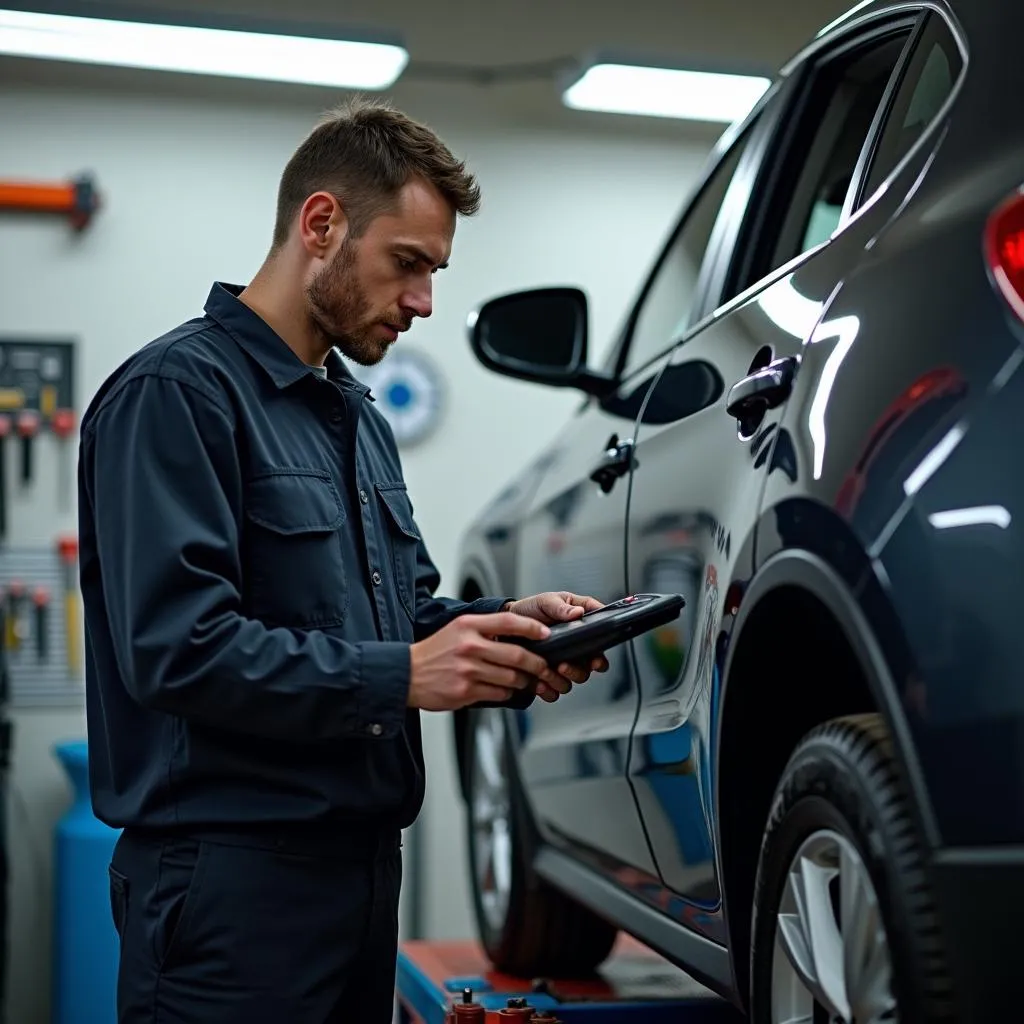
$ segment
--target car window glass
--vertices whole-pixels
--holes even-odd
[[[663,260],[655,271],[651,285],[644,298],[631,334],[626,366],[627,371],[640,366],[671,346],[688,325],[690,312],[695,302],[698,281],[706,249],[721,206],[740,159],[744,143],[749,136],[749,128],[719,163],[686,215]]]
[[[810,105],[819,112],[809,124],[806,144],[800,147],[800,165],[794,169],[794,183],[785,212],[781,218],[776,244],[766,273],[827,240],[839,225],[842,211],[860,154],[906,37],[901,35],[862,53],[843,65],[830,67],[814,85],[819,94]]]
[[[962,67],[962,59],[954,41],[940,15],[932,14],[910,60],[887,117],[862,193],[864,199],[870,197],[886,177],[890,174],[937,116],[954,88]]]
[[[793,125],[782,143],[784,150],[770,169],[760,207],[751,210],[757,238],[755,244],[740,253],[740,268],[719,301],[724,302],[802,253],[828,240],[838,227],[860,156],[890,80],[910,34],[910,26],[906,26],[853,48],[808,70],[806,86],[795,107]]]

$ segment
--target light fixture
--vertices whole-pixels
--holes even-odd
[[[173,23],[162,24],[116,18],[75,16],[59,13],[0,9],[0,54],[32,58],[353,89],[377,90],[389,87],[403,71],[409,58],[405,48],[393,43],[290,34],[276,30],[205,27]]]
[[[596,59],[563,92],[563,103],[573,109],[702,121],[732,123],[740,120],[748,114],[771,84],[770,79],[763,76],[647,65],[610,59]]]

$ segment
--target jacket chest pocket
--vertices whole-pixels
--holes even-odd
[[[415,619],[418,559],[421,536],[415,523],[411,504],[404,484],[376,484],[375,488],[381,504],[387,535],[386,540],[396,592],[405,610],[411,619]]]
[[[328,473],[314,470],[283,469],[270,471],[250,479],[246,487],[245,504],[247,524],[244,568],[246,596],[253,615],[267,624],[301,628],[318,628],[342,624],[347,609],[348,595],[340,531],[346,521],[343,503]]]

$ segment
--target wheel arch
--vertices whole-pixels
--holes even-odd
[[[877,711],[888,726],[925,845],[934,847],[936,834],[924,785],[893,676],[872,624],[851,588],[822,557],[792,548],[771,557],[755,575],[743,595],[725,661],[721,702],[715,737],[715,814],[721,887],[737,992],[746,1005],[749,988],[750,929],[757,859],[777,780],[800,737],[822,721],[850,713]],[[781,649],[785,667],[770,667]]]

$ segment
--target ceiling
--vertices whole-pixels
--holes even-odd
[[[621,47],[685,57],[708,57],[715,60],[749,62],[774,68],[821,27],[853,5],[852,0],[718,0],[686,3],[681,0],[518,0],[501,4],[495,0],[344,0],[292,0],[287,6],[287,19],[326,25],[376,26],[402,34],[413,60],[480,66],[492,66],[572,55],[594,48]],[[175,11],[202,11],[282,19],[281,0],[121,0],[121,7],[155,11],[172,4]],[[102,7],[104,0],[78,0],[72,4],[79,11]]]
[[[594,52],[611,49],[633,57],[702,65],[721,70],[773,71],[826,24],[853,6],[853,0],[578,0],[432,0],[288,0],[287,22],[338,30],[349,26],[398,34],[410,53],[410,65],[392,94],[401,101],[412,92],[447,80],[488,95],[486,102],[505,116],[530,117],[558,107],[552,102],[554,62],[578,63]],[[240,93],[238,83],[186,83],[179,77],[107,69],[63,67],[7,58],[0,62],[0,77],[75,86],[88,85],[166,90],[168,77],[176,94],[212,88],[219,93]],[[176,15],[203,17],[213,13],[231,18],[283,19],[281,0],[116,0],[121,8],[158,15],[161,10],[173,10]],[[295,88],[244,83],[246,97],[287,100]],[[58,0],[50,6],[76,13],[103,13],[107,0]],[[490,84],[481,81],[480,71],[495,78]],[[622,130],[624,118],[614,117],[617,130]],[[32,7],[31,0],[23,0],[14,6]]]

